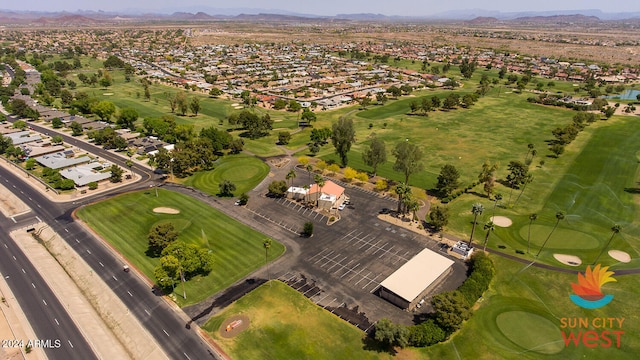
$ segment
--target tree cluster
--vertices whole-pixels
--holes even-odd
[[[127,148],[128,144],[126,140],[122,137],[116,133],[114,129],[110,127],[105,127],[104,129],[96,130],[90,132],[86,135],[91,139],[93,139],[96,145],[102,145],[106,149],[117,149],[121,151]]]
[[[268,195],[276,197],[281,197],[285,196],[288,189],[288,187],[285,180],[277,180],[271,182],[268,187]]]
[[[162,250],[160,260],[160,264],[155,268],[154,272],[158,286],[167,292],[183,278],[186,282],[197,275],[207,276],[213,268],[214,259],[213,255],[208,249],[199,247],[193,244],[187,244],[181,241],[173,241]]]
[[[27,105],[25,101],[21,99],[12,99],[9,103],[8,109],[15,115],[19,117],[35,120],[39,118],[40,115],[38,111],[33,109]]]
[[[239,126],[243,129],[247,131],[243,134],[252,139],[256,139],[267,135],[271,129],[272,131],[273,121],[267,113],[262,116],[248,110],[243,110],[242,112],[229,115],[228,120],[229,125],[234,126],[241,125]]]
[[[578,112],[573,118],[572,122],[568,125],[564,127],[557,127],[551,131],[555,139],[550,142],[549,150],[557,157],[564,152],[564,147],[570,144],[586,126],[598,120],[598,116],[596,114],[583,112]]]
[[[75,184],[73,180],[69,179],[64,179],[60,174],[59,170],[56,170],[46,167],[42,171],[42,177],[49,185],[55,189],[64,190],[69,190],[74,188]]]

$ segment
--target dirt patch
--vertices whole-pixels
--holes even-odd
[[[250,320],[248,316],[239,314],[229,317],[220,325],[219,332],[222,338],[232,338],[248,328],[250,324]]]
[[[267,160],[269,164],[277,168],[282,168],[286,166],[290,163],[291,159],[288,157],[278,157],[274,158],[271,158]]]
[[[158,207],[153,209],[153,212],[157,213],[170,214],[178,214],[181,212],[178,210],[173,208],[165,207]]]
[[[512,220],[506,217],[502,216],[493,216],[489,219],[497,226],[500,227],[510,227],[512,224]]]
[[[627,263],[631,262],[631,256],[627,253],[623,251],[617,250],[609,250],[608,253],[612,258],[620,262]]]
[[[421,222],[417,221],[412,221],[409,217],[403,218],[405,217],[398,217],[388,214],[379,214],[377,217],[381,220],[385,221],[391,224],[404,228],[404,229],[412,231],[421,235],[428,235],[424,228],[424,226]]]
[[[560,262],[567,265],[572,266],[577,266],[581,265],[582,262],[580,258],[576,256],[572,255],[562,254],[554,254],[554,258]]]

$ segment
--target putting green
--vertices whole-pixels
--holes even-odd
[[[551,237],[545,246],[548,249],[593,249],[600,246],[600,242],[589,234],[570,229],[556,228]],[[541,246],[553,228],[552,226],[540,225],[531,225],[531,246]],[[525,225],[519,229],[520,236],[526,241],[528,236],[529,226]]]
[[[529,352],[534,352],[542,354],[555,354],[561,352],[564,348],[561,331],[558,326],[548,319],[542,316],[526,311],[510,311],[499,314],[496,318],[496,324],[504,336],[518,346]]]
[[[219,184],[224,180],[228,180],[236,185],[236,195],[250,191],[266,177],[269,171],[269,167],[264,162],[257,158],[246,155],[234,155],[222,158],[214,170],[199,172],[191,176],[183,181],[187,185],[192,186],[213,195],[219,193]]]

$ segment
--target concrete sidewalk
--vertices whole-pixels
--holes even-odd
[[[33,264],[64,306],[69,310],[69,314],[98,356],[103,359],[169,359],[154,339],[129,311],[124,304],[91,269],[72,248],[45,224],[41,223],[35,225],[36,230],[46,247],[39,243],[24,228],[11,233],[12,237]]]

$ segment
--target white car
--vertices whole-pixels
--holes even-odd
[[[338,210],[342,211],[346,206],[345,202],[344,204],[343,202],[338,208]]]
[[[235,206],[239,206],[242,205],[242,201],[241,200],[237,200],[234,204]]]

